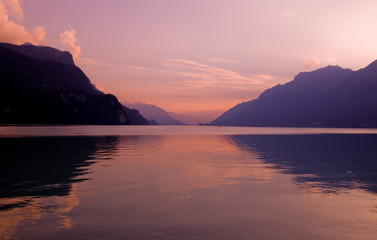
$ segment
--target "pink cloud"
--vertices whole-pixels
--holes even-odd
[[[255,77],[259,79],[267,80],[271,80],[275,79],[275,76],[274,76],[267,74],[256,74]]]
[[[306,69],[309,70],[314,67],[320,65],[320,61],[315,58],[309,60],[307,59],[306,59],[304,64]]]
[[[237,64],[241,63],[239,61],[227,58],[206,58],[204,59],[211,62],[220,63],[230,63]]]
[[[78,40],[75,35],[76,35],[76,31],[72,28],[69,30],[65,31],[59,35],[59,41],[64,44],[64,45],[66,48],[72,55],[74,59],[78,59],[78,58],[81,53],[81,47],[75,43],[78,41]]]
[[[46,38],[46,32],[44,28],[45,27],[40,26],[33,28],[33,33],[35,41],[37,41],[39,43],[43,43],[43,44],[47,43]]]
[[[141,71],[153,71],[153,69],[147,68],[142,66],[132,65],[127,65],[113,64],[105,63],[93,58],[81,57],[77,60],[77,63],[81,65],[94,66],[112,68],[121,68],[134,70]]]
[[[23,12],[20,2],[17,0],[4,0],[4,2],[7,6],[11,15],[14,16],[20,20],[23,20],[24,15]]]
[[[22,22],[23,16],[23,11],[20,2],[17,0],[0,0],[0,42],[6,42],[16,44],[21,44],[26,42],[30,42],[34,44],[42,44],[46,43],[45,37],[46,33],[43,27],[41,26],[34,28],[33,33],[28,32],[23,25],[11,20],[10,17],[14,17]]]
[[[161,64],[165,67],[174,69],[174,72],[185,75],[192,76],[192,73],[202,72],[198,76],[210,76],[214,79],[225,81],[231,83],[240,83],[257,84],[261,84],[262,82],[256,79],[245,77],[236,72],[229,70],[221,68],[214,67],[196,62],[191,60],[183,59],[167,59]]]
[[[224,88],[233,89],[241,89],[259,87],[263,85],[263,82],[257,79],[246,77],[234,71],[229,70],[221,68],[214,67],[196,62],[191,60],[183,59],[167,59],[161,64],[167,69],[163,69],[157,70],[164,73],[178,75],[184,77],[185,80],[178,83],[172,82],[170,86],[174,88],[191,89],[200,89],[204,90],[206,89],[211,90]]]
[[[83,65],[87,65],[103,67],[113,67],[115,66],[110,64],[104,63],[96,59],[92,58],[80,57],[77,62],[79,64]]]
[[[327,58],[326,61],[329,62],[335,62],[337,60],[334,58]]]

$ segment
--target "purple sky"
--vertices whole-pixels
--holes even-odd
[[[120,101],[141,101],[155,104],[169,111],[180,113],[196,114],[209,120],[237,103],[255,98],[264,90],[277,84],[289,81],[299,72],[312,70],[329,65],[339,65],[347,68],[358,69],[377,59],[377,33],[376,29],[377,17],[377,1],[325,0],[310,1],[302,0],[268,0],[264,1],[240,0],[132,0],[111,0],[107,1],[91,0],[34,0],[30,1],[0,0],[0,41],[19,44],[26,41],[53,46],[62,50],[70,50],[75,57],[76,62],[96,85],[106,92],[115,94]]]

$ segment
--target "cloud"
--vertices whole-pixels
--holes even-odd
[[[320,65],[320,61],[315,58],[308,60],[307,58],[304,63],[306,70],[309,70],[314,67]]]
[[[296,15],[297,14],[289,12],[285,12],[281,14],[282,16],[287,17],[292,17]]]
[[[28,32],[25,27],[20,24],[15,22],[9,18],[14,17],[21,22],[23,18],[23,12],[21,4],[18,0],[0,0],[0,42],[6,42],[16,44],[21,44],[26,42],[30,42],[34,44],[42,44],[46,43],[45,37],[46,33],[43,27],[41,26],[34,28],[33,33]]]
[[[81,47],[75,43],[78,41],[78,40],[75,35],[76,35],[76,31],[72,28],[69,30],[65,31],[59,35],[59,41],[65,45],[66,49],[67,50],[71,53],[74,59],[78,59],[78,58],[81,53]]]
[[[20,2],[17,0],[4,0],[4,1],[8,8],[12,16],[14,16],[20,20],[23,20],[24,15],[23,12]]]
[[[33,34],[36,41],[40,43],[46,43],[45,36],[46,38],[46,32],[44,28],[45,27],[40,26],[33,28]]]
[[[237,89],[244,88],[249,88],[250,86],[263,85],[263,82],[257,79],[245,77],[238,73],[237,72],[221,68],[214,67],[196,62],[191,60],[183,59],[167,59],[161,63],[165,69],[158,70],[165,73],[178,75],[184,77],[185,81],[178,83],[176,87],[189,88],[201,89],[228,88],[233,88]]]
[[[88,65],[94,66],[107,67],[113,67],[115,66],[110,64],[104,63],[96,59],[92,58],[80,57],[77,62],[79,63],[77,64]]]
[[[81,57],[80,57],[77,62],[79,64],[91,66],[105,67],[112,68],[120,68],[136,70],[141,71],[153,71],[154,69],[147,68],[142,66],[132,65],[127,65],[113,64],[105,63],[93,58]]]
[[[256,74],[255,77],[259,79],[267,80],[271,80],[275,79],[275,76],[270,75],[266,74]]]
[[[227,58],[203,58],[206,60],[211,62],[220,63],[230,63],[237,64],[241,63],[239,61]]]

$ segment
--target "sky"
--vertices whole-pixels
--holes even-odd
[[[116,95],[121,102],[131,102],[140,101],[161,107],[168,111],[193,115],[210,121],[238,103],[254,99],[267,88],[290,81],[300,72],[311,71],[329,65],[337,65],[355,70],[366,66],[377,58],[377,0],[319,0],[315,1],[303,0],[130,0],[0,0],[0,42],[7,42],[17,44],[28,42],[50,46],[71,52],[77,64],[100,90]]]

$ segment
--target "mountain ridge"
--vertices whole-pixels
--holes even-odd
[[[192,125],[196,125],[207,122],[204,120],[190,115],[177,113],[171,112],[169,112],[167,113],[175,119],[183,123],[183,124]]]
[[[123,104],[130,108],[138,109],[139,112],[146,118],[150,121],[153,120],[156,122],[161,125],[183,125],[185,124],[180,121],[176,120],[175,118],[171,116],[163,109],[157,106],[152,104],[148,104],[138,101],[134,103],[127,103]]]
[[[0,43],[0,46],[25,55],[39,60],[49,61],[57,61],[62,63],[66,63],[71,65],[75,65],[72,55],[67,51],[61,51],[57,49],[47,46],[36,46],[30,43],[25,43],[21,45],[15,45],[8,43]]]
[[[208,124],[211,125],[259,126],[268,127],[377,127],[377,103],[373,100],[377,98],[377,60],[366,67],[357,71],[353,71],[349,69],[344,69],[338,66],[329,66],[310,72],[299,73],[293,80],[283,85],[278,85],[265,91],[256,99],[236,105]]]
[[[104,94],[96,89],[81,69],[74,65],[73,60],[66,62],[66,58],[72,59],[71,53],[66,52],[62,52],[54,48],[29,45],[23,45],[19,46],[5,43],[0,43],[0,95],[0,123],[5,124],[114,124],[149,124],[138,112],[128,109],[124,109],[115,96],[110,94]],[[32,54],[25,54],[25,49]],[[38,54],[41,49],[42,53]],[[58,55],[57,59],[53,58]]]

